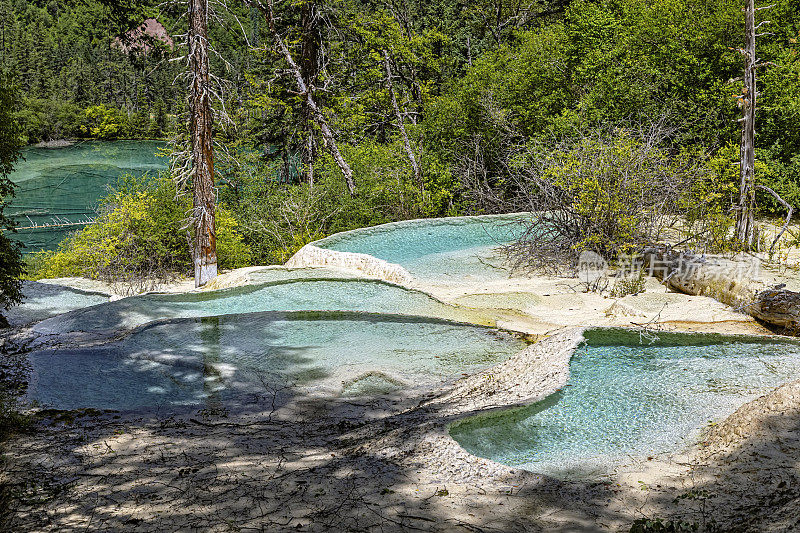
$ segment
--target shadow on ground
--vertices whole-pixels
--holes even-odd
[[[408,449],[408,442],[391,442],[408,434],[400,430],[420,417],[403,399],[358,402],[297,397],[290,391],[268,391],[234,416],[218,405],[194,412],[138,415],[79,411],[43,413],[33,433],[18,435],[6,444],[6,474],[10,492],[7,530],[125,530],[138,531],[201,530],[314,531],[593,531],[624,523],[626,518],[607,511],[604,504],[609,495],[605,484],[566,483],[532,476],[524,483],[513,478],[457,481],[439,473],[439,465],[420,462],[413,452],[386,457],[379,452],[364,452],[362,436],[371,434],[390,448]]]
[[[598,482],[560,481],[502,467],[487,461],[470,460],[442,435],[444,425],[466,414],[448,406],[446,397],[424,403],[417,397],[394,396],[368,400],[310,396],[266,381],[263,390],[247,396],[234,405],[213,398],[201,407],[160,409],[137,413],[85,411],[44,411],[37,418],[32,432],[15,435],[4,444],[5,522],[0,529],[12,531],[291,531],[628,531],[636,518],[661,517],[663,521],[680,520],[710,531],[800,531],[800,383],[787,385],[770,394],[775,401],[758,400],[709,432],[709,444],[696,454],[683,476],[656,478],[647,490],[621,479]]]
[[[741,532],[755,533],[800,531],[800,380],[782,386],[769,394],[741,408],[732,416],[709,430],[705,441],[695,454],[688,474],[682,478],[680,486],[672,485],[671,490],[653,494],[650,498],[651,514],[700,525],[700,531]]]

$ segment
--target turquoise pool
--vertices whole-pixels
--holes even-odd
[[[108,302],[108,295],[79,290],[57,285],[25,281],[23,287],[24,300],[21,304],[4,311],[4,315],[12,326],[20,326],[35,323],[68,312]]]
[[[510,275],[496,251],[497,247],[515,240],[524,230],[523,223],[527,216],[523,214],[516,214],[405,221],[340,233],[315,242],[316,246],[332,250],[367,254],[404,267],[417,278],[445,281],[455,279],[472,280],[506,278]]]
[[[632,456],[644,457],[677,450],[698,438],[703,427],[732,413],[736,408],[786,381],[800,377],[800,346],[796,343],[729,337],[662,334],[660,341],[650,344],[636,336],[613,330],[587,332],[587,344],[572,357],[568,385],[556,394],[525,408],[469,419],[451,428],[451,435],[470,453],[508,465],[561,477],[606,473],[615,465],[629,462]]]
[[[280,279],[265,283],[209,292],[178,294],[157,294],[132,297],[77,310],[42,321],[33,327],[38,334],[53,335],[74,332],[91,332],[101,334],[111,334],[163,319],[202,317],[270,311],[354,311],[375,313],[416,315],[465,321],[471,318],[465,311],[442,303],[421,292],[406,289],[387,283],[373,280],[317,279],[302,276],[312,275],[305,270],[297,279]]]
[[[202,405],[215,401],[236,400],[246,403],[277,388],[293,385],[320,387],[329,392],[346,392],[358,394],[360,377],[364,379],[364,391],[374,390],[376,376],[386,376],[390,384],[412,388],[420,385],[433,384],[490,366],[519,351],[525,345],[521,340],[500,331],[439,320],[360,313],[281,313],[270,312],[177,320],[150,325],[135,331],[123,340],[99,346],[36,351],[28,355],[32,369],[27,398],[49,407],[64,409],[88,407],[128,410],[165,406]]]

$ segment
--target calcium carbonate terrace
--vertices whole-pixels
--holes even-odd
[[[445,303],[411,287],[423,282],[455,286],[483,281],[501,283],[510,276],[497,249],[523,231],[524,214],[411,221],[340,233],[306,246],[288,264],[295,268],[255,270],[244,287],[182,294],[149,294],[108,302],[102,296],[73,292],[56,317],[35,313],[47,298],[47,289],[27,305],[35,320],[32,332],[47,340],[28,355],[33,373],[27,396],[43,405],[67,409],[85,407],[132,410],[226,403],[244,405],[249,394],[270,387],[293,386],[296,390],[339,396],[378,396],[416,390],[432,390],[505,361],[526,346],[521,337],[493,328],[492,312]],[[752,338],[667,334],[647,339],[621,330],[596,330],[586,333],[587,342],[570,357],[568,382],[562,389],[530,405],[459,420],[451,426],[451,435],[470,453],[516,467],[563,476],[595,474],[630,458],[674,451],[690,444],[709,421],[720,419],[753,398],[790,379],[800,371],[800,347],[795,343]],[[532,294],[516,291],[507,293],[508,306],[520,308],[537,300]],[[464,305],[486,296],[466,294],[457,300]],[[390,278],[398,273],[403,275],[392,281],[365,279],[363,275]]]

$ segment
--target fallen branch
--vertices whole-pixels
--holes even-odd
[[[722,260],[712,260],[687,252],[677,252],[668,247],[645,249],[642,254],[646,271],[669,287],[686,294],[708,296],[751,316],[766,324],[783,328],[783,333],[794,335],[800,334],[800,292],[791,291],[779,286],[769,288],[764,283],[747,276],[747,263]]]

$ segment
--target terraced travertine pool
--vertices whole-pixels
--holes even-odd
[[[290,384],[331,395],[379,395],[400,389],[432,387],[498,363],[525,347],[518,337],[490,328],[491,316],[440,302],[424,293],[381,281],[356,279],[342,269],[270,269],[252,275],[252,285],[218,291],[172,295],[145,295],[105,303],[102,296],[70,291],[68,301],[53,312],[32,308],[33,332],[56,346],[64,338],[66,347],[39,349],[29,354],[32,376],[27,396],[41,404],[59,408],[90,407],[129,410],[168,406],[199,406],[222,400],[243,401],[264,390]],[[678,450],[697,438],[704,426],[733,412],[738,406],[780,384],[800,376],[800,344],[771,339],[663,334],[655,342],[618,330],[594,330],[587,333],[587,345],[572,356],[569,381],[562,390],[532,406],[463,420],[451,427],[451,435],[470,453],[514,466],[564,477],[601,474],[631,459]],[[416,278],[451,284],[508,277],[495,248],[519,232],[524,214],[496,217],[462,217],[454,220],[410,221],[335,235],[314,244],[333,250],[366,253],[404,267]],[[527,294],[512,293],[522,304],[530,303]]]
[[[281,279],[258,284],[204,293],[166,294],[143,295],[75,310],[40,322],[32,328],[39,334],[55,335],[73,332],[84,332],[110,335],[158,320],[169,319],[217,316],[268,311],[351,311],[422,316],[474,322],[478,321],[478,315],[474,312],[445,304],[423,293],[376,280],[339,279],[301,277],[297,279]]]
[[[315,242],[315,246],[330,250],[365,254],[402,266],[416,278],[444,282],[507,278],[510,274],[501,258],[496,251],[498,247],[513,241],[524,231],[525,214],[512,214],[466,217],[459,217],[399,222],[340,233]]]
[[[760,339],[689,334],[659,334],[659,340],[651,342],[634,334],[617,330],[594,330],[586,334],[587,344],[572,356],[568,383],[563,389],[539,402],[523,408],[465,420],[451,428],[451,436],[472,454],[522,469],[564,477],[608,473],[614,466],[630,462],[633,456],[640,458],[678,450],[696,440],[706,425],[729,415],[741,405],[787,381],[800,377],[800,343]]]
[[[12,326],[21,326],[34,323],[69,312],[108,302],[109,296],[105,294],[89,292],[58,285],[34,282],[25,282],[23,286],[24,304],[10,308],[4,315]]]
[[[46,406],[62,409],[88,407],[125,410],[175,405],[202,405],[213,400],[242,398],[245,393],[268,393],[273,389],[293,385],[323,389],[332,394],[358,394],[360,387],[369,392],[381,388],[410,388],[435,384],[497,363],[521,349],[525,343],[511,335],[491,329],[434,319],[361,313],[266,312],[177,320],[153,324],[137,330],[122,340],[98,346],[35,351],[29,355],[33,378],[29,383],[28,397]]]

